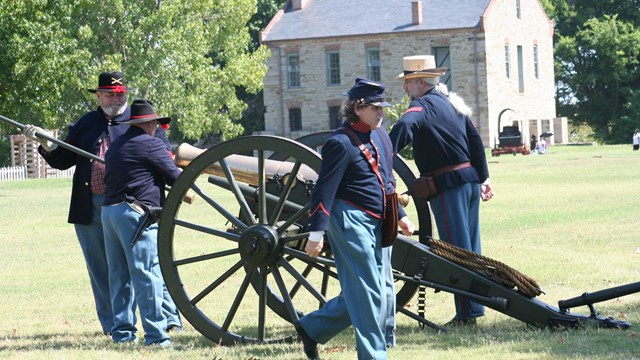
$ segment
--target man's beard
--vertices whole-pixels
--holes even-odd
[[[117,105],[112,105],[108,107],[105,107],[101,106],[102,109],[108,117],[115,117],[121,114],[126,110],[127,104],[128,103],[125,103],[119,106]]]

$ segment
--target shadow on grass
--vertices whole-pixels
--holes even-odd
[[[133,352],[148,352],[165,351],[162,347],[144,346],[143,334],[139,333],[139,341],[135,343],[114,343],[109,336],[96,332],[75,333],[71,332],[7,336],[0,340],[0,353],[16,353],[34,351],[112,351],[120,353]],[[302,352],[302,347],[292,335],[293,327],[284,327],[276,329],[271,335],[275,339],[267,343],[249,342],[239,342],[234,345],[224,346],[217,342],[213,341],[189,326],[183,332],[171,333],[172,351],[194,351],[198,353],[219,349],[221,353],[241,354],[251,359],[263,358],[267,353],[269,358],[278,358],[286,354]],[[240,333],[250,333],[256,330],[251,328],[238,329]]]
[[[599,328],[593,323],[585,323],[576,328],[566,329],[537,328],[515,319],[507,318],[487,323],[480,319],[476,327],[467,327],[447,328],[446,333],[427,327],[422,329],[417,325],[403,325],[398,327],[397,346],[401,348],[419,347],[444,352],[454,350],[462,352],[470,350],[511,354],[527,354],[536,358],[579,358],[583,359],[618,358],[636,358],[640,351],[639,345],[640,340],[635,331],[612,328]]]

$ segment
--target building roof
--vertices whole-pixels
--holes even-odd
[[[412,25],[412,4],[415,0],[303,0],[303,9],[294,11],[292,5],[292,0],[288,0],[281,10],[271,21],[262,34],[262,42],[267,42],[316,38],[339,37],[355,35],[378,34],[436,30],[474,28],[480,25],[481,16],[485,13],[491,0],[422,0],[422,24]]]

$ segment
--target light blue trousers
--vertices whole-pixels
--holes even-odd
[[[88,225],[74,224],[75,231],[84,256],[85,262],[89,275],[90,281],[96,307],[96,311],[102,328],[102,332],[106,334],[110,332],[113,325],[113,315],[111,303],[108,278],[109,272],[105,248],[101,216],[101,208],[104,201],[104,195],[92,194],[92,212],[91,221]]]
[[[381,221],[343,201],[337,200],[333,203],[328,233],[342,293],[329,301],[321,308],[300,318],[300,324],[311,338],[320,343],[325,343],[350,325],[354,326],[358,359],[387,359],[386,344],[384,331],[387,317],[383,256],[380,237]]]
[[[130,243],[141,216],[126,203],[122,203],[114,205],[102,207],[102,219],[105,238],[106,252],[110,270],[109,280],[112,307],[114,314],[114,325],[112,331],[112,339],[117,342],[136,340],[136,318],[135,314],[136,302],[140,312],[141,320],[145,335],[145,344],[158,343],[169,339],[166,329],[168,325],[167,312],[176,311],[172,300],[168,296],[159,268],[157,249],[157,224],[153,224],[145,230],[133,248]],[[164,305],[164,301],[171,304]],[[169,310],[162,309],[166,306]]]
[[[440,239],[456,246],[481,254],[479,215],[480,199],[480,187],[477,182],[466,184],[457,188],[447,189],[430,200],[430,205],[433,212]],[[455,295],[456,319],[460,320],[479,317],[484,315],[484,306],[461,296]]]
[[[386,300],[383,310],[384,321],[383,330],[385,337],[386,347],[394,347],[396,343],[395,334],[396,336],[396,293],[391,261],[392,253],[392,246],[382,249],[383,259],[385,291]]]

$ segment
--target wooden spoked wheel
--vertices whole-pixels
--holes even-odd
[[[250,136],[233,139],[215,146],[199,155],[185,168],[168,195],[160,221],[158,242],[160,266],[168,289],[180,311],[193,327],[214,342],[224,344],[293,341],[295,332],[291,323],[304,313],[315,310],[329,298],[336,295],[340,287],[334,287],[333,294],[327,285],[330,279],[337,277],[332,259],[324,257],[312,259],[303,252],[303,245],[308,235],[302,232],[307,220],[311,192],[321,161],[318,153],[305,146],[288,139],[268,136]],[[273,164],[281,162],[268,159],[267,154],[284,153],[288,160],[282,168],[275,169]],[[197,194],[196,200],[191,206],[180,202],[189,189]],[[250,159],[249,163],[237,162],[238,154],[256,154],[240,160]],[[217,167],[222,175],[209,175],[211,167]]]
[[[275,136],[246,136],[227,141],[204,151],[186,166],[167,197],[159,224],[158,246],[160,266],[167,287],[179,310],[194,328],[208,338],[219,344],[291,342],[296,336],[292,323],[305,313],[313,311],[341,292],[329,246],[320,257],[313,259],[304,254],[304,246],[309,233],[305,233],[311,196],[321,161],[319,153],[303,143]],[[417,287],[414,283],[397,284],[398,308],[414,297]],[[431,234],[430,212],[417,209],[421,233]],[[402,159],[398,159],[400,168],[394,168],[404,183],[412,181],[413,173]],[[191,206],[181,201],[189,190],[195,192],[196,200]]]

